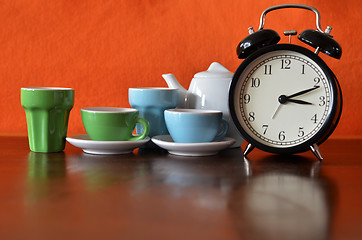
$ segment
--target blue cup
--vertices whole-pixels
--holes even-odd
[[[164,88],[145,87],[143,88],[129,88],[129,102],[131,106],[139,111],[139,117],[146,119],[150,125],[150,129],[149,136],[152,137],[158,135],[168,135],[169,133],[166,126],[164,118],[164,110],[169,109],[175,108],[178,104],[179,98],[179,94],[178,89]],[[137,134],[143,133],[143,126],[140,124],[136,124],[136,130]]]
[[[222,112],[215,110],[187,109],[170,109],[166,110],[164,114],[167,127],[172,138],[174,142],[181,143],[194,143],[211,142],[218,138],[223,137],[226,133],[228,129],[228,124],[226,120],[222,119]]]

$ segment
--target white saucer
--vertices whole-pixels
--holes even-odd
[[[232,138],[225,137],[217,141],[212,142],[198,143],[175,143],[172,139],[170,135],[161,135],[152,137],[152,141],[157,145],[162,148],[166,149],[170,154],[185,156],[208,156],[215,155],[221,150],[225,149],[230,146],[234,144],[236,140]]]
[[[96,141],[92,140],[85,134],[82,135],[76,135],[71,137],[67,137],[66,140],[71,144],[77,147],[82,148],[85,153],[96,154],[126,154],[131,153],[134,149],[139,147],[149,141],[151,139],[147,136],[145,139],[136,141]]]

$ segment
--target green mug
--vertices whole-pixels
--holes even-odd
[[[90,107],[81,109],[81,114],[83,125],[88,135],[91,140],[102,141],[132,141],[141,140],[147,137],[149,132],[150,128],[148,121],[142,118],[137,117],[139,113],[137,109],[127,108],[99,107]],[[141,134],[137,136],[133,136],[133,132],[137,123],[143,124],[144,130]]]
[[[21,104],[24,109],[26,114],[28,133],[29,146],[31,151],[38,152],[59,152],[64,150],[65,146],[68,124],[69,115],[74,103],[74,89],[70,88],[40,87],[33,88],[21,88]]]

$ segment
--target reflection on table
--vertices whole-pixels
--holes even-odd
[[[359,185],[362,179],[362,153],[355,151],[362,141],[349,141],[344,146],[342,141],[332,141],[321,147],[326,159],[321,163],[310,153],[289,156],[269,154],[254,150],[247,160],[242,156],[242,149],[228,149],[214,156],[204,157],[191,157],[175,156],[161,150],[139,149],[130,154],[105,156],[87,154],[76,148],[68,147],[64,152],[48,154],[30,152],[26,147],[26,139],[14,138],[4,142],[2,151],[4,157],[0,157],[1,172],[0,179],[0,208],[4,216],[0,219],[0,235],[2,239],[21,238],[28,236],[44,239],[64,239],[65,234],[70,239],[113,239],[121,237],[125,239],[293,239],[339,239],[344,236],[348,239],[358,239],[362,234],[362,230],[357,224],[362,221],[362,212],[358,209],[362,195]],[[350,151],[340,153],[341,146]],[[25,145],[23,149],[10,150]]]

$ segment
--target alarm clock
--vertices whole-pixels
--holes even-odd
[[[265,9],[261,16],[259,29],[255,32],[251,26],[248,31],[250,35],[243,39],[237,47],[237,54],[240,59],[245,59],[237,69],[233,77],[229,90],[229,104],[230,114],[237,129],[248,143],[244,152],[244,156],[250,153],[255,147],[267,152],[282,154],[294,154],[311,150],[319,160],[323,159],[318,146],[330,136],[338,124],[342,110],[342,95],[340,86],[335,75],[327,65],[318,55],[321,52],[333,58],[340,59],[342,52],[340,45],[334,40],[330,34],[332,28],[328,26],[324,32],[321,28],[319,11],[315,8],[307,5],[297,4],[282,4]],[[297,34],[297,30],[288,30],[283,33],[290,38],[288,44],[278,44],[280,38],[277,32],[271,29],[264,29],[265,17],[268,12],[284,8],[298,8],[313,11],[316,16],[316,30],[310,29],[305,30],[298,35],[299,40],[315,49],[314,52],[302,46],[291,44],[291,37]]]

